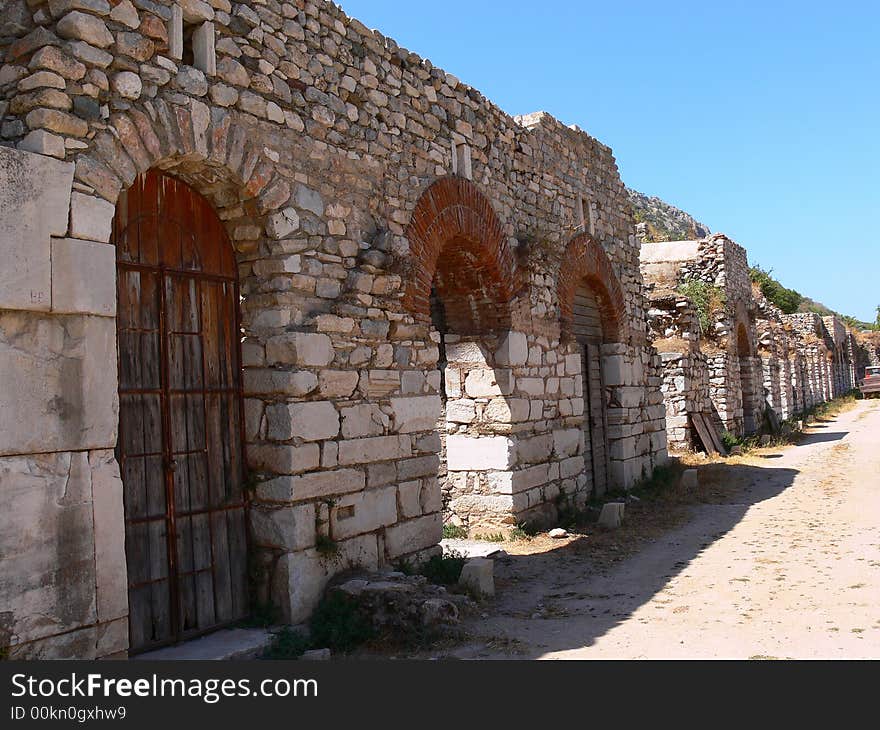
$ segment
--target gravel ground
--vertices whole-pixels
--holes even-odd
[[[851,410],[815,424],[797,446],[761,450],[748,455],[699,466],[701,488],[691,495],[673,489],[662,498],[628,505],[624,527],[614,532],[591,531],[559,541],[540,536],[532,540],[499,544],[510,556],[496,560],[497,597],[481,616],[464,626],[472,640],[441,654],[462,658],[880,658],[880,402],[862,400]]]

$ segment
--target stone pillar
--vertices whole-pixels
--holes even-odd
[[[108,243],[114,206],[72,189],[73,164],[0,146],[0,254],[4,263],[0,279],[0,472],[0,556],[0,612],[5,618],[0,629],[0,646],[8,646],[12,658],[99,657],[124,653],[128,647],[127,596],[122,485],[113,453],[117,427],[115,250]]]

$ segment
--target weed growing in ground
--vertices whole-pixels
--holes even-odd
[[[443,539],[468,539],[468,532],[467,528],[449,523],[443,524]]]
[[[370,623],[359,610],[357,602],[351,597],[339,591],[330,593],[317,607],[310,621],[311,642],[313,646],[330,648],[332,652],[349,652],[373,638],[375,633]]]
[[[311,647],[311,641],[303,634],[293,628],[289,627],[284,627],[274,634],[272,642],[263,655],[263,659],[284,660],[297,659],[306,651]]]
[[[491,542],[505,542],[505,536],[499,532],[497,533],[477,534],[475,537],[476,540]]]

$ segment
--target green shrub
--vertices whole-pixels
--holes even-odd
[[[742,444],[741,440],[735,435],[726,430],[721,433],[721,440],[724,447],[729,452],[736,446],[741,446]]]
[[[784,313],[789,314],[796,313],[804,298],[798,291],[784,287],[781,283],[771,276],[772,270],[767,271],[756,265],[750,268],[750,279],[759,286],[764,296]]]
[[[375,633],[369,621],[359,610],[357,602],[351,597],[339,591],[332,591],[317,607],[310,621],[311,642],[313,646],[330,648],[332,652],[348,653],[375,637]]]
[[[310,641],[306,636],[290,627],[285,627],[274,634],[272,642],[262,657],[268,659],[282,660],[297,659],[306,651],[310,648]]]
[[[468,530],[464,527],[455,525],[451,523],[445,523],[443,526],[443,539],[467,539],[468,535]]]
[[[701,328],[703,332],[708,332],[710,326],[713,313],[723,308],[726,300],[723,290],[716,286],[700,280],[691,280],[679,285],[676,291],[691,300],[695,307]]]
[[[426,577],[430,583],[440,585],[452,585],[458,582],[463,567],[467,559],[463,554],[453,551],[446,554],[433,556],[421,566],[420,574]]]

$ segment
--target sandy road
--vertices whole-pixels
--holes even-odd
[[[812,429],[803,444],[763,454],[739,472],[745,480],[733,503],[693,505],[689,519],[604,573],[588,572],[578,557],[566,557],[564,551],[549,559],[513,557],[496,565],[501,588],[491,614],[473,623],[472,634],[483,638],[453,653],[467,658],[501,658],[506,657],[560,659],[615,658],[880,658],[880,401],[861,401],[856,408]]]

